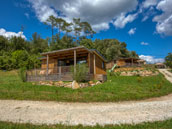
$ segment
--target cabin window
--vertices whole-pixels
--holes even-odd
[[[105,64],[106,63],[102,62],[102,69],[105,69]]]
[[[79,60],[81,61],[77,61],[77,64],[86,64],[86,60]]]

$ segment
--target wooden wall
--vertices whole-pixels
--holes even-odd
[[[117,60],[117,65],[120,66],[125,66],[126,64],[125,60]]]
[[[88,55],[88,67],[89,65],[90,74],[94,74],[94,57],[92,53],[91,52],[89,57]]]
[[[111,69],[114,65],[115,64],[114,61],[112,61],[107,63],[106,64],[106,69]]]
[[[57,65],[57,59],[49,58],[49,69],[52,69],[56,67]],[[41,68],[44,69],[48,68],[47,67],[47,60],[45,59],[43,60],[42,61]]]
[[[103,61],[99,56],[95,55],[96,67],[96,74],[101,74],[106,75],[106,68],[103,69],[102,66]],[[104,64],[105,65],[105,61]],[[106,67],[107,66],[105,66],[105,67]]]

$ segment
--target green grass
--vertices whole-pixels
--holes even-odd
[[[103,127],[98,125],[93,127],[87,126],[85,126],[85,127],[81,125],[75,126],[56,125],[49,125],[51,126],[43,125],[39,125],[23,124],[17,124],[6,122],[0,122],[0,128],[3,129],[171,129],[172,127],[172,119],[170,119],[170,120],[154,122],[152,123],[148,123],[150,122],[134,125],[108,125]]]
[[[121,76],[117,77],[113,76],[113,77],[108,76],[108,81],[103,84],[102,84],[92,87],[85,88],[81,89],[73,90],[69,88],[65,88],[61,87],[62,88],[51,86],[45,86],[31,85],[33,84],[28,82],[24,83],[23,83],[18,76],[16,71],[5,72],[1,71],[0,72],[0,99],[5,99],[28,100],[39,100],[50,101],[73,102],[112,102],[128,100],[137,100],[160,96],[168,94],[172,92],[172,84],[165,79],[163,75],[159,75],[150,77],[136,77],[138,76],[130,77],[123,77]]]

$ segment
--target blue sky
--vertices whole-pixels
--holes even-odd
[[[162,62],[164,57],[170,52],[172,52],[172,1],[170,0],[108,0],[95,0],[95,3],[91,0],[50,0],[36,0],[38,1],[30,0],[2,0],[0,6],[0,35],[5,35],[3,36],[9,37],[14,35],[17,36],[21,35],[21,25],[25,26],[22,36],[28,40],[31,38],[33,33],[36,32],[44,38],[51,36],[51,30],[45,25],[43,23],[49,15],[53,15],[57,17],[62,17],[69,22],[71,21],[73,17],[80,17],[82,21],[87,21],[91,24],[93,28],[97,33],[93,39],[104,39],[108,38],[113,39],[117,39],[122,42],[126,42],[128,50],[134,50],[139,54],[141,58],[146,59],[147,61],[152,63],[157,62]],[[58,10],[62,13],[57,14]]]

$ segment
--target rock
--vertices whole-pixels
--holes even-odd
[[[68,88],[72,88],[72,82],[64,84],[64,87]]]
[[[49,84],[52,85],[55,83],[52,81],[50,81]]]
[[[92,81],[87,82],[91,85],[92,84],[94,84],[94,82]]]
[[[59,82],[55,82],[54,85],[56,86],[60,86],[60,87],[64,86],[64,82],[62,81],[57,81]]]
[[[89,84],[87,83],[81,83],[79,84],[80,88],[84,88],[89,86]]]
[[[80,88],[79,84],[74,80],[72,83],[72,89],[76,89]]]
[[[96,85],[101,84],[102,84],[99,80],[98,82],[97,80]]]

